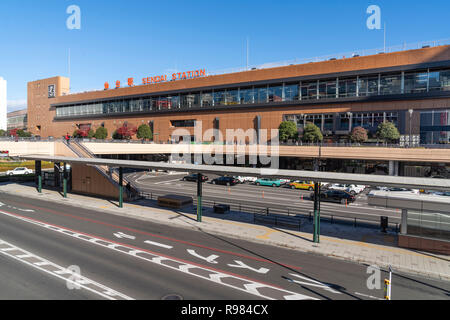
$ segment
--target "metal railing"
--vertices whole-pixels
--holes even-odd
[[[234,201],[220,200],[221,201],[210,200],[202,198],[202,208],[214,208],[215,205],[222,204],[229,205],[231,211],[252,215],[251,219],[253,223],[260,222],[265,222],[269,224],[289,226],[298,228],[299,232],[305,221],[313,222],[313,210],[300,210],[296,207],[289,207],[257,206],[239,203]],[[376,228],[380,227],[380,221],[356,217],[349,217],[337,214],[328,214],[321,212],[320,216],[322,221],[326,221],[332,224],[341,224],[350,225],[354,227],[363,227]],[[167,195],[167,192],[163,193],[157,192],[139,192],[139,198],[157,201],[159,196]],[[399,223],[390,221],[389,228],[395,232],[399,233]],[[197,199],[193,196],[193,202],[195,208],[197,204]]]

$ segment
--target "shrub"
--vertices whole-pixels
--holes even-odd
[[[141,124],[137,130],[137,138],[140,139],[152,139],[152,132],[150,128],[147,124]]]
[[[103,140],[107,138],[108,132],[107,134],[107,129],[103,127],[98,127],[96,131],[94,136],[96,139],[100,139]]]
[[[350,137],[350,138],[352,141],[360,143],[365,142],[368,140],[368,135],[367,130],[362,127],[355,127],[352,131]]]
[[[310,122],[308,122],[304,128],[303,139],[306,142],[314,142],[321,141],[323,140],[323,136],[320,130],[317,126]]]
[[[295,138],[295,137],[298,132],[297,127],[295,123],[291,121],[284,121],[280,124],[279,129],[279,139],[282,141],[288,141],[286,140],[291,139]]]
[[[390,122],[384,122],[386,123],[382,123],[378,126],[377,133],[377,137],[385,142],[392,142],[397,140],[400,138],[400,134],[394,123]]]

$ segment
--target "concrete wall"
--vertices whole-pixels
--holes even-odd
[[[0,150],[7,150],[11,156],[28,155],[49,155],[54,156],[54,142],[35,142],[17,141],[19,142],[11,141],[4,141],[0,140]]]
[[[119,188],[111,183],[108,179],[97,171],[94,167],[81,165],[77,164],[72,164],[72,191],[77,193],[93,195],[108,198],[114,199],[118,199],[119,193]],[[124,186],[124,201],[127,197]]]
[[[425,161],[429,162],[450,163],[450,149],[417,149],[370,147],[321,147],[321,158],[376,160],[386,160],[421,162]],[[247,155],[251,150],[250,146],[212,145],[170,144],[151,144],[129,143],[102,143],[84,142],[83,144],[95,154],[170,154],[176,152],[203,153],[226,153],[229,147],[234,154],[242,147]],[[283,156],[307,158],[314,158],[319,156],[319,147],[303,146],[279,146],[279,155]],[[276,152],[275,148],[272,152]]]

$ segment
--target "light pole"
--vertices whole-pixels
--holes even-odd
[[[412,115],[414,111],[413,109],[410,109],[408,110],[409,114],[409,147],[411,147],[412,141],[411,142],[412,132]]]

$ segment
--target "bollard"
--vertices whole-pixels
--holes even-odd
[[[345,203],[346,209],[348,206],[348,202],[346,198]]]

